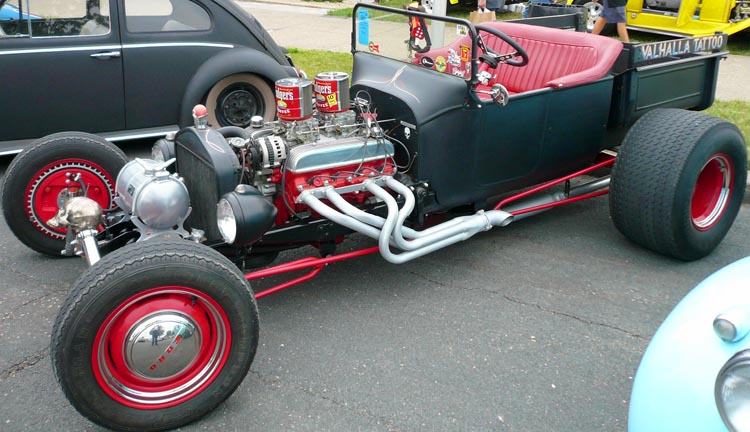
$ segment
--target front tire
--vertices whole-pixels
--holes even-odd
[[[200,418],[232,394],[248,372],[257,348],[258,338],[258,313],[253,293],[243,275],[230,261],[217,252],[203,245],[179,238],[130,244],[108,255],[81,275],[74,285],[56,320],[52,334],[51,354],[54,371],[66,397],[79,412],[97,424],[113,429],[131,431],[154,431],[175,428]]]
[[[95,135],[78,132],[63,132],[40,138],[13,159],[5,175],[2,196],[3,213],[11,230],[20,241],[33,250],[45,254],[59,257],[65,245],[65,229],[52,228],[46,222],[59,211],[59,197],[66,191],[80,187],[79,182],[70,182],[71,176],[81,175],[81,181],[88,187],[88,197],[94,200],[105,210],[114,206],[115,183],[117,174],[128,161],[127,157],[118,147]]]
[[[743,137],[735,125],[720,119],[697,112],[674,109],[658,109],[644,115],[626,135],[613,168],[610,189],[610,213],[616,227],[629,239],[651,250],[686,261],[702,258],[712,252],[723,239],[733,223],[741,205],[745,191],[747,171],[747,153]]]
[[[262,115],[267,122],[274,119],[276,112],[275,98],[267,82],[258,76],[250,74],[236,74],[224,78],[215,84],[209,92],[206,98],[205,103],[207,110],[209,124],[216,128],[228,126],[235,126],[243,128],[250,126],[252,116]]]

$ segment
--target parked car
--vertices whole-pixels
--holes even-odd
[[[78,132],[58,133],[41,139],[14,158],[5,175],[1,206],[10,229],[26,245],[46,255],[83,256],[89,265],[72,287],[52,330],[50,357],[63,393],[80,413],[100,425],[121,430],[159,430],[177,427],[203,416],[232,394],[249,370],[260,338],[256,300],[312,278],[328,264],[377,252],[389,263],[401,264],[542,211],[610,193],[610,212],[616,227],[633,242],[681,260],[696,260],[714,251],[733,224],[743,198],[747,172],[747,154],[743,136],[734,124],[696,111],[711,105],[727,35],[634,45],[586,33],[507,22],[473,25],[466,20],[360,3],[354,7],[352,28],[353,76],[335,71],[318,74],[315,79],[287,78],[275,82],[278,122],[254,122],[250,128],[208,126],[205,106],[193,108],[193,126],[181,129],[167,145],[155,145],[152,158],[129,161],[119,149],[95,136]],[[261,262],[268,265],[280,251],[312,244],[321,254],[245,273]],[[310,271],[256,294],[248,281],[304,270]],[[361,249],[337,254],[337,245],[354,232],[372,240]],[[160,345],[136,343],[160,325],[175,337]],[[451,43],[431,45],[453,34]]]
[[[750,431],[750,318],[750,256],[718,270],[698,285],[678,304],[661,325],[651,341],[642,359],[636,375],[631,396],[628,423],[630,432],[700,431],[705,432]]]
[[[275,114],[273,83],[280,78],[299,76],[292,62],[259,23],[231,0],[60,0],[52,2],[30,2],[30,8],[0,21],[0,69],[2,73],[0,104],[3,120],[0,124],[0,155],[17,153],[34,139],[56,132],[71,130],[91,132],[112,140],[162,136],[190,123],[190,111],[197,102],[208,106],[210,123],[215,126],[248,126],[253,115],[261,115],[271,121]],[[6,6],[6,0],[0,0],[0,6]]]

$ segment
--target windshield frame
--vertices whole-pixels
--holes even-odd
[[[477,75],[479,66],[478,54],[478,32],[474,25],[469,21],[465,19],[446,16],[437,16],[432,14],[416,11],[404,9],[399,9],[383,6],[376,4],[369,4],[357,3],[354,7],[352,13],[351,52],[353,55],[359,52],[366,52],[357,49],[358,9],[376,10],[401,15],[405,17],[416,17],[465,26],[471,41],[471,54],[470,61],[471,65],[470,78],[466,80],[473,85],[479,84]],[[410,64],[407,61],[403,64]]]

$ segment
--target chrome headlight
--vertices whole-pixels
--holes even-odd
[[[237,225],[234,212],[231,205],[227,199],[223,198],[219,200],[217,207],[217,222],[220,233],[222,237],[227,244],[231,244],[235,241],[237,233]]]
[[[175,156],[174,143],[173,136],[172,139],[166,138],[161,139],[155,142],[156,143],[152,146],[151,153],[152,159],[160,162],[164,162],[176,157]]]
[[[715,388],[715,397],[718,410],[725,424],[731,431],[740,432],[750,432],[750,350],[744,350],[734,355],[722,368],[717,378]]]
[[[226,243],[239,247],[249,246],[256,241],[272,226],[277,214],[277,210],[256,188],[241,183],[234,190],[222,196],[217,205],[217,224],[222,237]]]

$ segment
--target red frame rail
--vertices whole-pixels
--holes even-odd
[[[380,251],[378,246],[371,247],[342,254],[322,258],[308,257],[245,274],[245,278],[249,281],[275,276],[296,271],[312,268],[308,273],[266,289],[256,294],[256,300],[281,291],[316,277],[328,264],[368,255]],[[610,167],[614,164],[615,156],[602,154],[604,160],[584,169],[558,179],[548,182],[507,198],[496,205],[492,210],[499,210],[506,205],[572,179],[606,167]],[[512,214],[518,215],[542,210],[588,199],[607,194],[609,190],[605,189],[566,199],[513,211]]]
[[[601,154],[605,160],[597,163],[587,168],[555,180],[548,182],[502,200],[492,210],[501,210],[503,206],[534,194],[559,184],[602,168],[611,167],[614,163],[616,157],[611,155]],[[518,215],[546,209],[559,206],[592,198],[603,195],[608,194],[609,189],[597,191],[575,197],[540,205],[530,207],[514,211],[509,213],[514,215]]]

